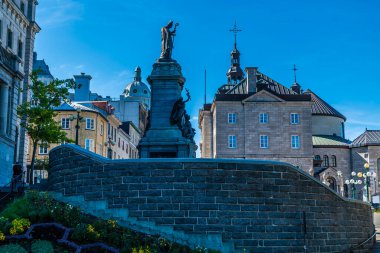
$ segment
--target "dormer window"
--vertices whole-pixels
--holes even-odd
[[[137,89],[133,89],[133,93],[137,93]]]

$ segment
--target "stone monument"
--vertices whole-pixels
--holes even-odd
[[[181,94],[184,87],[185,79],[182,74],[181,67],[176,60],[172,59],[172,53],[174,38],[176,34],[176,29],[179,24],[175,24],[173,30],[173,21],[170,21],[167,25],[161,28],[162,45],[160,58],[153,64],[153,69],[151,74],[147,79],[151,87],[151,108],[149,114],[147,130],[140,142],[139,147],[140,158],[194,158],[197,147],[193,139],[196,131],[191,127],[190,118],[185,109],[185,104],[191,99],[189,91],[186,89],[187,98],[184,100]]]

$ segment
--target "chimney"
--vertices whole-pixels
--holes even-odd
[[[74,75],[75,82],[77,86],[75,90],[74,101],[89,101],[90,99],[90,80],[93,78],[89,75],[84,74],[86,73],[81,73],[81,75]]]
[[[256,84],[257,82],[257,71],[258,67],[246,67],[245,70],[246,74],[246,78],[247,88],[248,93],[255,93],[257,90]]]

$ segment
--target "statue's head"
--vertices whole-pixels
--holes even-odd
[[[169,28],[171,28],[173,26],[173,22],[174,21],[170,20],[166,27]]]

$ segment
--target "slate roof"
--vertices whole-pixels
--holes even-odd
[[[309,94],[311,95],[312,105],[312,114],[315,115],[319,115],[332,116],[340,118],[344,120],[346,120],[346,117],[335,109],[330,105],[318,96],[315,93],[308,89],[302,94]]]
[[[359,136],[352,142],[352,146],[365,146],[376,145],[380,145],[380,130],[367,130]]]
[[[297,93],[281,84],[264,74],[258,71],[257,72],[256,76],[257,80],[257,90],[259,91],[263,89],[272,91],[276,94],[281,95],[298,95]],[[223,85],[219,90],[220,93],[231,94],[247,94],[248,92],[246,87],[246,83],[247,81],[245,77],[239,84],[235,85],[227,84],[228,85]]]
[[[322,146],[341,147],[346,147],[348,148],[351,143],[351,141],[345,139],[339,136],[333,135],[313,135],[312,138],[313,146]]]
[[[40,76],[45,76],[53,79],[53,77],[51,73],[50,72],[49,67],[45,62],[44,60],[36,60],[36,58],[33,62],[33,70],[37,70],[39,71],[38,74]]]

